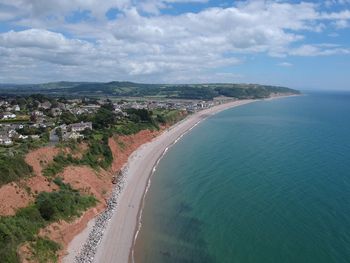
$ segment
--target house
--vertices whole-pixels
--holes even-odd
[[[95,104],[90,104],[82,106],[82,108],[96,110],[97,110],[102,106]]]
[[[41,111],[36,110],[32,112],[31,115],[36,117],[43,116],[44,116],[44,113]]]
[[[39,108],[46,109],[50,109],[52,105],[49,101],[45,101],[45,102],[39,104]]]
[[[81,138],[83,139],[84,137],[85,136],[77,132],[71,132],[69,133],[68,134],[68,139],[73,139],[75,140]]]
[[[71,110],[71,113],[75,115],[80,115],[85,113],[88,111],[86,109],[76,108],[75,108]]]
[[[205,108],[205,101],[202,101],[197,103],[197,107],[202,109]]]
[[[11,138],[14,137],[18,134],[16,131],[17,130],[12,129],[10,131],[9,129],[8,136],[9,137]]]
[[[93,130],[92,129],[92,123],[90,122],[83,122],[79,123],[76,123],[68,125],[63,124],[58,127],[61,128],[62,132],[62,137],[63,141],[68,141],[66,140],[74,139],[75,140],[80,138],[84,138],[84,135],[78,133],[87,129]]]
[[[12,109],[12,110],[17,112],[21,110],[19,105],[14,105]]]
[[[80,99],[72,99],[68,100],[69,103],[74,104],[78,104],[82,103],[82,100]]]
[[[9,112],[5,112],[1,114],[1,119],[5,120],[10,119],[14,119],[16,118],[16,114]]]
[[[90,104],[88,105],[87,105],[80,107],[90,113],[98,112],[96,111],[102,106],[94,104]]]
[[[77,123],[71,124],[68,126],[68,130],[69,129],[73,132],[80,132],[85,130],[88,129],[92,130],[92,122],[80,122],[82,123]]]
[[[38,116],[40,117],[36,117],[35,121],[37,122],[35,123],[42,123],[46,122],[46,118],[43,116]]]
[[[147,105],[138,103],[136,102],[132,103],[130,106],[130,108],[137,109],[147,109]]]
[[[16,129],[14,130],[19,129],[23,129],[24,127],[24,125],[23,124],[13,123],[8,126],[12,129]]]
[[[7,136],[5,135],[0,135],[0,145],[3,145],[8,146],[12,144],[13,143],[11,139]]]
[[[155,102],[149,102],[147,106],[148,110],[153,110],[157,108],[158,108],[158,104]]]
[[[61,125],[56,128],[60,128],[62,131],[67,130],[67,127],[69,127],[65,124],[63,124]]]
[[[56,117],[61,115],[62,114],[62,110],[59,108],[52,108],[51,111],[52,116]]]
[[[66,104],[62,103],[63,102],[58,102],[57,107],[62,110],[66,110]]]
[[[83,139],[84,137],[84,135],[83,135],[78,132],[71,132],[63,131],[62,136],[62,140],[65,141],[72,140],[76,140],[80,138]]]
[[[28,135],[24,135],[20,134],[18,137],[18,139],[22,139],[23,140],[28,139]]]

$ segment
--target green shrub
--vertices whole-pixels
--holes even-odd
[[[68,220],[75,216],[79,215],[88,208],[96,204],[96,199],[92,196],[82,195],[77,191],[71,188],[70,184],[64,184],[60,179],[54,180],[60,187],[59,191],[50,193],[44,192],[40,193],[34,204],[28,207],[20,209],[14,216],[0,217],[0,262],[11,263],[20,261],[17,257],[17,248],[23,243],[28,241],[33,243],[34,256],[41,262],[48,262],[48,260],[55,259],[57,250],[59,249],[58,245],[50,241],[36,237],[39,229],[56,220],[61,219]]]
[[[61,246],[57,243],[51,240],[43,238],[37,238],[37,240],[31,244],[31,248],[33,253],[33,259],[37,262],[41,263],[52,262],[57,262],[58,260],[57,252],[60,250]]]
[[[96,169],[101,166],[104,170],[105,169],[109,168],[112,163],[113,159],[113,157],[112,153],[108,144],[108,141],[110,134],[106,132],[102,134],[102,138],[103,139],[99,140],[100,136],[96,141],[94,134],[90,139],[89,142],[89,150],[86,152],[81,160],[81,163],[84,164],[88,165],[95,169]]]
[[[26,241],[32,241],[39,229],[45,225],[45,221],[41,217],[39,212],[34,205],[26,208],[21,209],[15,216],[5,217],[0,217],[0,254],[1,262],[18,262],[17,253],[16,253],[18,246],[22,243]]]
[[[27,164],[22,156],[19,155],[11,157],[3,155],[1,156],[0,157],[0,185],[6,184],[10,182],[15,181],[21,178],[29,176],[32,172],[32,167]]]
[[[55,221],[61,219],[68,220],[76,216],[80,216],[81,212],[92,206],[96,204],[96,199],[91,196],[82,196],[78,191],[71,188],[70,185],[64,184],[60,186],[60,191],[56,192],[49,193],[45,192],[40,193],[37,198],[35,204],[39,211],[42,218],[43,218],[47,221]]]
[[[155,113],[155,121],[162,124],[166,124],[171,125],[179,121],[184,118],[185,115],[183,111],[179,110],[169,110],[157,109]]]
[[[51,177],[53,177],[59,173],[63,172],[64,168],[69,165],[75,164],[76,165],[80,164],[80,160],[77,159],[72,156],[71,154],[65,155],[61,153],[59,154],[53,158],[53,160],[48,166],[44,168],[42,172],[44,176]]]

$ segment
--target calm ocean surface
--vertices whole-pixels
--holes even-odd
[[[320,93],[269,101],[263,101],[231,109],[218,114],[204,121],[185,136],[170,150],[160,163],[152,179],[152,184],[146,198],[141,230],[136,244],[135,259],[136,263],[185,262],[279,262],[301,262],[314,263],[350,262],[350,93]]]

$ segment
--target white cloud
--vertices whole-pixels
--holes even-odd
[[[93,18],[105,20],[106,18],[106,13],[111,9],[117,9],[121,11],[134,7],[141,11],[152,13],[159,13],[159,9],[169,8],[171,4],[178,3],[204,3],[209,0],[144,0],[140,1],[136,0],[72,0],[25,0],[0,0],[0,7],[7,10],[7,15],[0,15],[0,21],[3,20],[13,19],[19,16],[23,18],[29,18],[25,21],[36,20],[47,20],[47,18],[63,21],[65,15],[68,15],[75,11],[90,11]]]
[[[337,29],[344,29],[350,27],[350,25],[349,21],[345,20],[336,20],[335,22],[334,20],[334,24]]]
[[[289,54],[295,56],[319,56],[340,55],[346,55],[350,54],[350,49],[348,48],[344,48],[338,47],[338,45],[334,46],[330,45],[303,45],[299,47],[294,49],[290,50]]]
[[[339,37],[339,33],[333,32],[331,33],[329,33],[328,36],[334,38],[335,38]]]
[[[20,74],[40,80],[57,79],[105,80],[128,79],[157,82],[180,82],[210,79],[225,80],[236,75],[217,72],[242,62],[241,57],[259,53],[280,57],[293,56],[319,56],[350,53],[347,47],[327,45],[304,45],[305,32],[321,32],[332,23],[335,27],[347,26],[350,18],[350,11],[345,11],[327,13],[318,11],[319,5],[303,2],[296,4],[278,1],[242,1],[235,5],[227,8],[209,8],[197,13],[185,13],[178,15],[162,15],[160,9],[171,8],[172,4],[182,2],[194,2],[203,3],[207,0],[147,0],[143,1],[121,0],[69,0],[54,1],[50,0],[17,0],[9,1],[0,0],[0,7],[4,7],[0,13],[0,20],[12,19],[15,25],[29,26],[30,29],[0,33],[0,56],[6,60],[0,66],[0,76],[14,78]],[[75,11],[91,11],[91,20],[74,23],[67,23],[64,17]],[[108,22],[104,14],[113,7],[119,10],[117,19]],[[279,66],[287,66],[287,62],[283,62]],[[149,15],[141,15],[146,11]]]
[[[94,17],[99,18],[104,18],[107,11],[112,8],[122,9],[127,7],[131,5],[130,0],[105,0],[101,1],[95,0],[61,0],[57,1],[53,0],[33,0],[29,1],[25,0],[13,0],[9,1],[5,0],[0,0],[0,5],[12,11],[8,12],[13,15],[13,17],[20,15],[25,18],[35,19],[47,19],[48,16],[51,19],[55,18],[61,21],[64,16],[69,14],[74,11],[82,11],[87,10],[91,12]]]
[[[331,7],[337,5],[345,5],[350,4],[350,0],[327,0],[325,1],[324,2],[325,6],[327,7]]]
[[[277,65],[284,67],[289,67],[293,66],[293,64],[288,62],[282,62]]]

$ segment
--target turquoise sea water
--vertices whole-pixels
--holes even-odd
[[[135,255],[135,262],[252,262],[307,262],[313,263],[350,262],[350,93],[334,94],[322,93],[269,101],[262,101],[224,111],[204,121],[185,136],[170,150],[160,163],[153,177],[150,189],[146,197],[141,230],[136,244]]]

